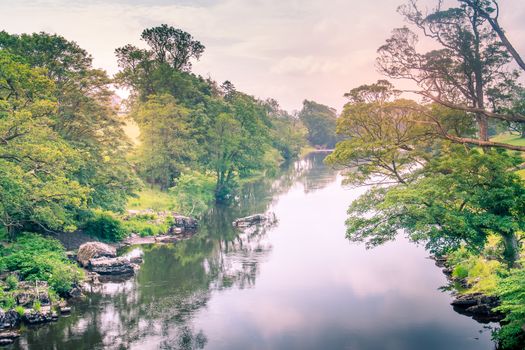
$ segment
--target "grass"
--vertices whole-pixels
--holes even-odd
[[[522,137],[518,134],[505,133],[496,136],[491,139],[492,141],[497,142],[506,143],[512,145],[521,146],[525,146],[525,138],[520,138]]]
[[[164,192],[157,188],[146,188],[138,193],[138,197],[129,199],[127,205],[127,209],[136,210],[152,209],[158,211],[167,210],[171,210],[175,207],[176,201],[176,197],[169,193]]]

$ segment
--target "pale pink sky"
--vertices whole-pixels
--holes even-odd
[[[374,67],[377,48],[389,37],[391,29],[405,24],[395,9],[405,0],[164,0],[0,0],[0,29],[13,33],[43,31],[60,34],[77,42],[94,56],[94,65],[113,74],[118,69],[114,53],[115,48],[130,43],[143,46],[138,37],[144,28],[166,23],[188,31],[207,47],[201,61],[194,64],[194,71],[219,81],[230,80],[241,90],[261,98],[274,97],[288,110],[299,109],[304,99],[312,99],[340,110],[345,101],[342,95],[353,87],[380,79]],[[520,50],[525,56],[525,11],[524,0],[500,0],[502,11],[500,21]],[[435,0],[423,0],[422,3],[433,4]]]

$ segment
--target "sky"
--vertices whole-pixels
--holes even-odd
[[[239,90],[263,99],[271,97],[277,99],[283,108],[289,110],[300,109],[304,99],[314,100],[340,110],[346,101],[342,94],[362,84],[373,82],[382,77],[375,69],[376,50],[390,35],[391,30],[406,24],[395,9],[406,0],[0,0],[0,29],[13,33],[35,32],[42,31],[59,34],[76,42],[94,56],[94,67],[106,69],[111,75],[119,71],[113,49],[129,43],[144,47],[139,37],[143,29],[165,23],[189,32],[207,47],[200,61],[194,63],[193,72],[211,77],[219,82],[230,80]],[[520,51],[525,55],[525,0],[499,0],[502,10],[500,22]],[[423,4],[433,4],[438,0],[421,0]]]

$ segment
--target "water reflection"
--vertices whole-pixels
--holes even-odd
[[[449,306],[450,297],[436,289],[445,282],[443,276],[426,257],[424,250],[401,240],[371,251],[364,250],[362,246],[350,245],[344,238],[344,224],[346,208],[359,191],[344,191],[337,174],[323,165],[324,154],[313,154],[305,160],[283,168],[278,180],[266,179],[246,185],[237,205],[229,208],[218,206],[211,210],[196,237],[172,246],[154,246],[142,247],[144,262],[135,279],[119,283],[102,284],[83,302],[75,306],[73,314],[54,323],[26,331],[14,348],[57,349],[352,349],[492,349],[489,332],[470,319],[455,314]],[[230,224],[235,218],[272,209],[280,220],[276,227],[238,231]]]

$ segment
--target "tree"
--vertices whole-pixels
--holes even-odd
[[[137,104],[131,114],[132,118],[136,121],[140,128],[141,134],[140,138],[141,142],[137,155],[139,167],[139,174],[150,183],[160,185],[161,189],[166,190],[174,185],[174,180],[196,159],[196,143],[190,138],[189,123],[189,110],[179,105],[171,95],[164,94],[159,96],[153,94],[146,103]]]
[[[54,123],[53,118],[57,112],[56,103],[53,99],[54,83],[45,76],[45,71],[41,69],[34,69],[23,63],[17,62],[16,57],[0,49],[0,222],[11,238],[24,229],[34,226],[39,230],[73,230],[75,226],[75,217],[79,209],[85,208],[90,189],[80,184],[73,175],[79,164],[79,154],[53,130]]]
[[[123,122],[117,113],[114,93],[110,89],[111,80],[103,70],[92,69],[92,57],[74,42],[69,41],[60,36],[43,33],[12,35],[0,31],[0,49],[7,51],[16,56],[17,60],[33,67],[42,68],[48,78],[52,80],[57,88],[53,90],[53,96],[56,102],[57,112],[53,117],[52,128],[74,149],[83,155],[78,161],[75,177],[79,183],[91,188],[88,203],[90,207],[120,211],[124,209],[128,197],[138,185],[126,157],[131,145],[123,131]]]
[[[305,100],[303,103],[303,107],[299,114],[299,117],[308,130],[307,138],[311,145],[332,148],[334,147],[337,141],[335,134],[337,114],[335,110],[327,106],[311,101]]]
[[[519,257],[518,233],[525,228],[525,185],[517,174],[508,170],[521,162],[520,156],[511,156],[505,152],[472,150],[456,147],[444,150],[420,170],[410,183],[389,187],[376,187],[350,205],[348,222],[348,238],[354,241],[366,242],[368,246],[374,246],[395,238],[402,229],[413,241],[426,242],[427,248],[434,253],[442,254],[465,245],[471,250],[480,251],[486,242],[488,235],[495,234],[502,238],[505,249],[503,257],[511,267]]]
[[[141,37],[151,48],[154,55],[154,59],[161,63],[167,63],[173,68],[180,71],[189,71],[191,68],[191,58],[199,59],[205,48],[199,41],[193,39],[192,35],[184,31],[162,23],[161,26],[145,29],[142,33]]]
[[[443,48],[420,54],[416,49],[418,37],[407,27],[395,29],[391,38],[378,50],[379,54],[378,62],[381,72],[392,78],[401,79],[409,79],[415,82],[419,89],[414,91],[429,100],[451,109],[464,112],[466,118],[475,118],[477,125],[477,137],[461,137],[438,130],[443,138],[454,142],[472,144],[487,147],[493,146],[516,150],[524,151],[525,147],[489,141],[489,120],[493,119],[511,122],[525,122],[525,117],[518,113],[505,113],[502,109],[501,103],[505,104],[507,99],[501,97],[510,96],[519,86],[517,80],[519,72],[508,67],[512,59],[506,45],[500,41],[500,36],[494,30],[484,13],[489,9],[479,1],[461,1],[459,7],[443,8],[443,3],[439,1],[438,6],[429,13],[425,13],[418,8],[414,0],[399,8],[409,23],[413,24],[427,37],[439,44]],[[468,2],[476,6],[469,6]]]

